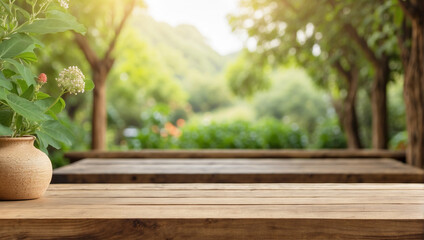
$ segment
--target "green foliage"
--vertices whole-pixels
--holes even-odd
[[[244,51],[243,53],[239,55],[239,58],[228,67],[226,75],[231,91],[239,96],[248,97],[252,96],[255,92],[269,88],[270,84],[269,73],[269,69],[260,62],[262,60],[251,60],[256,56],[249,56],[248,52]]]
[[[248,122],[240,121],[229,123],[212,123],[205,125],[189,124],[182,129],[182,134],[178,141],[179,148],[194,149],[213,148],[222,149],[228,148],[251,149],[267,149],[300,148],[306,147],[306,137],[303,132],[299,130],[296,126],[288,126],[279,121],[272,119],[268,119],[259,121],[253,124]]]
[[[284,74],[279,71],[271,71],[271,67],[278,67],[281,63],[303,67],[316,84],[329,93],[332,101],[341,101],[346,95],[347,82],[333,67],[334,62],[339,61],[345,70],[350,70],[353,62],[360,70],[361,77],[358,115],[361,121],[361,133],[365,141],[370,141],[371,111],[369,103],[370,78],[374,72],[350,39],[346,37],[343,25],[347,19],[358,16],[352,24],[360,24],[361,33],[373,33],[379,18],[391,21],[387,17],[387,3],[383,3],[378,13],[373,11],[365,0],[357,6],[364,6],[364,13],[358,13],[356,4],[340,22],[335,20],[352,1],[336,1],[338,8],[333,9],[320,0],[316,2],[306,0],[277,2],[269,0],[262,1],[244,0],[246,17],[243,22],[232,19],[235,28],[244,28],[249,36],[259,36],[256,54],[247,51],[229,56],[221,56],[210,47],[205,39],[193,26],[183,25],[175,27],[154,20],[142,10],[135,12],[129,27],[123,30],[115,48],[116,60],[107,83],[108,140],[110,149],[125,148],[123,138],[132,149],[159,148],[237,147],[256,148],[289,147],[339,148],[345,146],[346,142],[336,119],[327,119],[332,110],[328,98],[322,100],[322,95],[305,80],[305,75],[291,70]],[[87,32],[89,40],[97,54],[101,56],[113,36],[113,30],[125,4],[112,0],[96,0],[90,1],[74,0],[70,9],[80,21],[90,26]],[[42,36],[47,47],[39,56],[39,72],[45,72],[52,76],[65,66],[80,64],[85,73],[91,69],[73,40],[73,33]],[[90,94],[70,98],[65,96],[69,117],[77,123],[68,125],[76,135],[73,149],[87,149],[89,141]],[[392,96],[389,89],[390,136],[404,128],[400,86]],[[32,45],[25,39],[23,44],[14,44],[17,48],[0,48],[0,54],[20,54],[24,67],[33,60],[32,53],[37,43]],[[374,34],[368,44],[374,48],[382,47],[384,53],[396,54],[392,50],[393,39],[383,47],[386,38],[393,29],[385,28],[381,34]],[[8,79],[13,77],[10,72],[0,73],[0,86],[10,92],[14,86]],[[18,80],[23,88],[19,93],[24,100],[31,94],[26,80]],[[133,127],[138,130],[138,137],[124,139],[123,129]],[[56,97],[58,90],[53,78],[43,88]],[[292,143],[285,136],[297,127],[290,126],[294,121],[300,129]],[[0,109],[1,122],[10,122],[9,111]],[[264,116],[277,118],[269,123],[264,120],[256,121]],[[177,126],[180,119],[190,119],[185,126]],[[231,95],[231,91],[241,96],[251,96],[251,98],[241,99]],[[285,2],[292,3],[294,8],[300,8],[299,13],[292,10]],[[9,63],[12,68],[13,74],[19,70]],[[312,50],[320,49],[320,55]],[[369,24],[362,25],[366,18]],[[318,23],[314,23],[318,19],[325,19]],[[297,35],[306,37],[303,41]],[[34,76],[26,77],[34,81]],[[228,62],[235,60],[229,67]],[[0,91],[0,97],[6,93]],[[65,106],[58,104],[58,109]],[[309,139],[309,146],[304,140]],[[60,145],[52,140],[53,144]]]
[[[403,97],[403,91],[402,76],[398,75],[396,80],[389,83],[387,87],[387,97],[388,101],[387,105],[388,111],[388,133],[389,139],[394,138],[397,134],[402,132],[406,130],[405,107]],[[360,132],[363,146],[367,147],[371,147],[372,131],[371,127],[372,117],[372,111],[370,103],[370,97],[369,90],[365,89],[361,89],[358,93],[357,102],[358,107],[357,111],[360,128]]]
[[[295,63],[305,68],[313,80],[320,86],[328,90],[333,99],[339,99],[344,95],[339,93],[347,88],[347,84],[344,80],[344,76],[337,72],[334,67],[334,63],[340,63],[344,71],[349,71],[354,67],[362,67],[362,57],[357,54],[358,50],[344,29],[344,22],[337,19],[342,3],[337,2],[336,7],[332,7],[327,1],[290,1],[278,2],[267,0],[258,2],[253,0],[242,0],[240,6],[243,10],[237,15],[230,16],[230,23],[234,29],[247,33],[249,37],[256,40],[256,53],[248,52],[253,56],[255,67]],[[255,82],[262,82],[260,78]],[[247,59],[253,59],[250,55]],[[249,88],[256,89],[254,86]]]
[[[160,128],[160,125],[154,125],[150,128],[143,128],[137,137],[129,140],[129,147],[133,149],[136,148],[169,148],[192,149],[229,149],[233,148],[244,149],[270,149],[293,148],[305,148],[307,144],[307,137],[296,125],[290,126],[274,119],[265,119],[254,123],[241,121],[218,123],[201,124],[194,122],[188,124],[178,129],[174,126],[164,124],[164,128]],[[178,131],[182,131],[177,134],[172,133]]]
[[[319,121],[326,117],[327,113],[327,110],[331,108],[331,105],[324,92],[319,91],[314,85],[310,78],[303,70],[297,69],[286,69],[284,70],[277,70],[271,75],[273,80],[270,90],[256,94],[253,99],[253,103],[258,115],[262,117],[266,116],[284,120],[284,122],[295,122],[303,129],[311,133],[313,133]]]
[[[69,117],[65,112],[61,112],[59,115],[61,122],[68,130],[72,132],[71,144],[59,143],[61,149],[56,149],[49,147],[49,157],[51,161],[54,169],[68,164],[69,164],[69,160],[64,157],[64,153],[71,150],[78,151],[87,151],[90,147],[90,139],[89,124],[80,124],[76,123],[71,119]]]
[[[169,131],[176,130],[176,127],[171,123],[169,121],[170,110],[168,106],[164,105],[158,105],[154,107],[143,112],[141,116],[141,123],[142,127],[139,132],[136,138],[128,138],[129,147],[134,149],[135,148],[141,148],[145,149],[150,148],[171,148],[173,144],[172,143],[175,139],[176,133],[172,136]],[[169,128],[171,126],[172,130]]]
[[[321,0],[316,1],[300,0],[275,1],[271,0],[257,1],[253,0],[241,0],[240,5],[241,10],[228,18],[234,30],[243,32],[257,43],[255,52],[249,52],[250,58],[246,61],[253,61],[257,67],[277,66],[282,64],[289,65],[295,63],[306,69],[308,73],[316,84],[328,92],[335,106],[338,106],[338,114],[342,115],[344,110],[343,103],[351,86],[351,80],[358,72],[359,82],[359,89],[371,90],[371,80],[376,73],[376,68],[388,61],[392,79],[401,69],[397,44],[396,27],[394,21],[400,22],[402,18],[397,1],[371,1],[337,0],[333,1]],[[245,81],[241,86],[245,89],[259,90],[258,85],[264,81],[259,77],[250,81]],[[243,76],[243,71],[235,71],[235,75]],[[360,103],[370,105],[365,100]],[[359,106],[360,111],[367,106]],[[256,61],[259,57],[263,61]]]
[[[248,121],[252,122],[257,120],[256,111],[250,102],[239,100],[237,100],[227,107],[222,107],[210,112],[198,113],[194,114],[189,117],[190,121],[209,122],[219,122],[244,121]]]
[[[125,122],[132,125],[141,126],[138,122],[140,116],[143,111],[157,104],[163,104],[172,105],[173,109],[180,108],[186,105],[187,100],[187,96],[178,80],[173,76],[169,70],[163,63],[155,50],[151,45],[141,38],[133,31],[129,31],[123,34],[123,39],[117,47],[117,51],[120,52],[120,56],[115,65],[110,75],[110,81],[107,81],[107,91],[108,101],[118,116]]]
[[[399,133],[405,131],[406,127],[405,106],[403,96],[403,88],[402,79],[398,79],[388,84],[388,90],[388,115],[389,133],[388,131],[389,138],[393,138],[395,136]]]
[[[48,120],[49,118],[43,113],[45,113],[45,109],[43,109],[36,104],[36,102],[32,102],[26,99],[10,93],[6,93],[8,94],[7,98],[3,99],[6,103],[5,105],[8,105],[11,109],[13,111],[17,114],[20,115],[25,118],[29,121],[33,121],[34,122]]]
[[[229,105],[231,101],[231,96],[226,86],[221,79],[218,78],[214,81],[208,81],[204,79],[200,79],[196,83],[191,85],[186,88],[189,94],[189,102],[194,112],[207,112],[212,111],[216,109],[224,107]]]
[[[64,12],[56,10],[51,10],[46,12],[46,18],[39,19],[35,19],[35,20],[26,24],[19,28],[17,32],[26,33],[31,33],[42,34],[62,32],[70,30],[73,30],[80,33],[85,34],[86,30],[83,24],[78,23],[75,17]]]
[[[36,48],[36,41],[32,37],[25,34],[21,34],[17,33],[13,35],[8,39],[3,40],[1,45],[0,46],[0,58],[4,59],[9,58],[13,58],[16,56],[21,56],[24,54],[34,54],[33,49]]]
[[[402,131],[400,132],[399,132],[390,139],[389,145],[390,149],[397,150],[405,150],[407,146],[408,142],[408,135],[407,131]]]
[[[226,63],[226,58],[221,56],[208,46],[205,40],[195,28],[187,26],[172,27],[164,23],[157,22],[145,14],[135,14],[118,39],[115,51],[117,55],[116,60],[106,82],[107,86],[107,107],[109,135],[108,136],[109,146],[114,147],[122,141],[122,132],[124,128],[131,126],[142,128],[141,113],[159,104],[165,104],[170,106],[170,114],[174,116],[175,120],[182,116],[186,118],[194,110],[209,111],[229,104],[232,100],[224,79],[219,75]],[[56,75],[64,66],[80,64],[83,71],[90,72],[90,67],[73,40],[73,34],[64,33],[59,35],[50,35],[43,38],[43,42],[48,46],[47,51],[42,51],[42,61],[38,67],[39,71],[45,72],[49,75]],[[107,26],[100,20],[93,23],[91,19],[109,16],[116,1],[92,1],[88,2],[74,0],[71,6],[71,12],[75,13],[79,20],[89,25],[87,33],[89,40],[94,42],[93,47],[97,52],[104,52],[105,42],[108,43],[112,19],[106,19]],[[86,124],[89,119],[89,111],[90,95],[85,94],[65,99],[67,103],[66,109],[71,117],[80,125]],[[53,79],[46,84],[45,89],[53,94],[58,90]],[[96,4],[101,5],[101,9],[97,9]],[[118,8],[123,6],[119,4]]]
[[[359,89],[358,93],[357,94],[357,114],[359,129],[360,138],[364,148],[371,147],[372,145],[372,107],[370,103],[371,100],[370,91],[369,89]]]
[[[68,90],[63,90],[56,99],[40,91],[45,80],[37,82],[30,68],[31,63],[38,60],[34,49],[43,47],[42,43],[32,35],[62,32],[69,30],[85,33],[85,27],[78,23],[73,16],[63,11],[57,10],[58,6],[49,0],[39,3],[32,1],[8,1],[1,0],[0,11],[0,23],[2,30],[0,34],[0,127],[1,134],[11,135],[13,137],[27,135],[37,135],[37,143],[39,148],[45,151],[49,145],[58,148],[61,142],[67,144],[71,142],[70,138],[72,134],[57,121],[56,114],[63,110],[65,103],[60,96]],[[91,83],[87,79],[87,86],[90,87]]]
[[[313,147],[316,148],[323,149],[328,148],[333,149],[342,148],[346,148],[347,145],[345,136],[344,135],[336,118],[332,118],[334,119],[328,119],[322,122],[317,128],[317,130],[315,134],[315,138]]]

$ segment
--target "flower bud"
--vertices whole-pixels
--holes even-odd
[[[41,73],[40,75],[39,73],[38,80],[37,78],[38,83],[43,84],[47,82],[47,77],[45,73]]]

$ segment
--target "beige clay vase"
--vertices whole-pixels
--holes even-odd
[[[52,176],[52,166],[50,160],[46,154],[34,147],[35,136],[25,136],[16,138],[4,137],[0,137],[0,200],[20,200],[41,198],[40,197],[44,194],[50,183]]]

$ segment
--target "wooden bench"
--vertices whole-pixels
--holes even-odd
[[[424,171],[410,166],[395,160],[379,158],[375,159],[364,158],[358,159],[341,159],[337,158],[329,159],[188,159],[86,159],[55,170],[53,177],[53,183],[285,183],[359,183],[363,182],[372,183],[424,183]]]
[[[405,162],[405,151],[379,150],[375,150],[365,149],[361,150],[339,149],[309,150],[304,149],[298,150],[282,149],[284,150],[272,150],[224,149],[205,149],[203,150],[149,150],[127,151],[95,151],[73,152],[66,153],[65,156],[67,158],[72,162],[87,158],[101,158],[105,159],[112,158],[215,158],[213,159],[220,158],[390,158]]]
[[[424,239],[424,184],[67,184],[63,185],[51,185],[44,197],[38,200],[22,201],[0,201],[0,239],[62,239],[66,238],[81,239],[200,239],[206,240],[225,239],[326,239],[397,239],[420,240]]]

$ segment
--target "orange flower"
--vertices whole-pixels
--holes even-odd
[[[178,119],[176,123],[178,127],[183,127],[185,124],[185,120],[180,118],[181,119]]]
[[[175,137],[179,137],[181,135],[181,131],[175,126],[172,123],[168,122],[165,124],[165,128],[167,132],[171,135]]]

